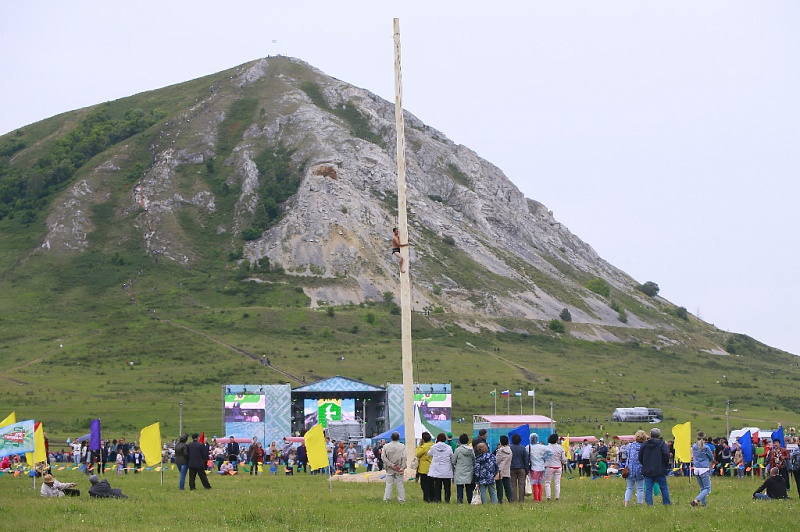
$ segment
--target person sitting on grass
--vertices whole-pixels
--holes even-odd
[[[223,461],[219,469],[218,474],[225,475],[233,475],[237,472],[234,465],[228,461]]]
[[[770,475],[766,481],[753,493],[753,499],[767,500],[778,499],[786,499],[788,498],[786,486],[785,482],[780,473],[777,467],[770,469]],[[766,494],[762,493],[766,488]]]
[[[75,483],[64,483],[57,481],[51,474],[45,474],[43,478],[43,483],[40,492],[41,496],[46,497],[80,496],[80,490],[74,489],[77,484]]]
[[[121,489],[117,488],[111,488],[109,482],[104,479],[100,481],[97,475],[92,475],[88,478],[91,485],[89,492],[90,498],[127,498],[127,496],[122,493]]]

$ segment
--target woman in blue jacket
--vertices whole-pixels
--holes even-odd
[[[714,450],[713,446],[707,444],[705,440],[706,436],[704,432],[700,431],[697,435],[697,441],[692,447],[692,454],[695,471],[695,476],[700,487],[700,492],[690,504],[695,507],[701,504],[706,507],[706,499],[711,491],[711,470],[714,459]]]

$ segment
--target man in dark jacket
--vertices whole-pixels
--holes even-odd
[[[127,498],[127,495],[124,495],[119,488],[111,488],[109,483],[106,479],[100,481],[97,475],[90,475],[89,480],[91,485],[89,492],[90,497],[97,498]]]
[[[771,468],[769,477],[753,494],[753,499],[763,499],[767,500],[774,499],[784,499],[788,498],[786,486],[784,480],[780,474],[778,468]],[[766,495],[762,493],[766,489]]]
[[[187,443],[188,437],[186,434],[181,434],[178,442],[175,447],[175,463],[179,470],[180,475],[179,484],[179,489],[184,491],[186,475],[188,471],[188,447]]]
[[[639,451],[639,460],[642,466],[642,472],[645,478],[645,501],[649,506],[653,506],[653,484],[658,483],[662,493],[662,500],[664,505],[671,504],[666,475],[670,457],[668,448],[665,442],[661,439],[660,430],[654,427],[651,431],[651,437],[641,447]]]
[[[202,484],[205,489],[212,489],[206,475],[206,466],[209,456],[207,447],[199,442],[199,435],[195,432],[192,436],[193,441],[187,445],[189,476],[189,490],[195,490],[195,478],[199,475]]]
[[[230,440],[227,446],[226,452],[227,456],[227,460],[233,465],[234,469],[238,469],[238,465],[240,450],[239,444],[235,441],[234,436],[230,436]]]

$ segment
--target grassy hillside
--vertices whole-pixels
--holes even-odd
[[[43,419],[52,438],[59,439],[82,432],[92,417],[100,416],[108,433],[133,437],[141,426],[161,420],[165,436],[177,432],[179,400],[184,402],[184,425],[211,432],[221,431],[221,385],[228,383],[283,383],[288,378],[261,365],[257,359],[266,354],[275,367],[308,381],[338,374],[375,383],[401,382],[399,320],[386,303],[312,310],[302,290],[304,279],[276,274],[259,274],[257,283],[240,269],[225,268],[223,263],[189,269],[152,261],[140,253],[108,254],[93,251],[70,258],[58,258],[34,252],[15,268],[5,268],[0,305],[1,404],[4,410],[16,410],[19,417]],[[540,324],[522,321],[511,324],[516,333],[468,333],[454,323],[469,318],[435,313],[431,316],[413,315],[415,379],[421,382],[453,382],[454,419],[493,411],[492,389],[536,389],[537,413],[547,414],[552,400],[555,418],[609,418],[615,406],[662,406],[670,423],[688,421],[715,434],[725,430],[725,399],[732,400],[731,425],[797,424],[800,401],[794,392],[798,372],[794,357],[735,336],[736,356],[718,356],[691,350],[644,347],[633,341],[623,344],[589,342],[542,331]],[[7,250],[33,239],[34,229],[0,221],[0,248]],[[596,433],[594,424],[573,424],[561,432]],[[635,427],[605,422],[604,432],[630,433]],[[642,343],[657,332],[639,331]],[[519,400],[511,399],[511,413],[519,412]],[[506,402],[498,397],[498,412],[506,412]],[[523,412],[530,412],[529,398],[523,397]]]
[[[201,181],[214,192],[218,208],[212,212],[186,207],[175,217],[173,230],[194,256],[191,268],[144,253],[141,228],[133,227],[138,213],[121,208],[152,158],[150,147],[177,117],[211,89],[238,71],[234,69],[208,77],[54,117],[0,138],[0,185],[7,186],[0,232],[0,417],[15,409],[19,418],[42,419],[52,440],[85,433],[92,417],[100,417],[108,434],[133,438],[142,426],[159,420],[165,436],[177,434],[178,404],[183,400],[185,428],[221,432],[221,386],[228,383],[265,384],[286,382],[288,375],[309,381],[338,374],[378,384],[401,381],[399,316],[387,302],[311,310],[303,288],[349,280],[292,276],[263,264],[256,268],[238,262],[241,240],[214,228],[231,225],[239,185],[227,183],[232,169],[219,161],[241,136],[249,115],[281,112],[279,108],[257,109],[246,94],[219,125],[220,154],[203,164],[183,165],[175,172],[183,194],[190,196]],[[609,328],[623,343],[587,342],[568,335],[571,330],[593,338],[593,327],[566,322],[567,334],[552,333],[544,323],[506,318],[497,321],[507,332],[467,332],[460,324],[473,324],[473,317],[441,313],[413,316],[415,381],[453,383],[454,419],[494,411],[491,389],[536,389],[537,413],[547,413],[552,400],[555,419],[598,418],[601,423],[619,406],[660,406],[668,416],[667,425],[688,420],[712,434],[725,430],[725,401],[731,400],[731,426],[799,424],[800,403],[794,388],[800,374],[796,358],[743,336],[723,333],[695,319],[679,320],[665,301],[650,305],[612,289],[608,301],[664,324],[665,329]],[[62,255],[39,252],[52,203],[71,183],[86,176],[93,165],[77,166],[70,175],[57,173],[60,164],[41,163],[67,150],[61,140],[82,127],[71,151],[137,117],[164,117],[151,126],[146,120],[127,137],[116,129],[102,157],[116,157],[122,168],[97,185],[103,200],[86,212],[92,227],[86,252]],[[462,287],[476,287],[470,301],[478,308],[486,307],[485,293],[524,291],[526,283],[493,275],[446,241],[427,267],[445,272]],[[590,314],[584,302],[535,269],[528,269],[531,282]],[[574,434],[598,432],[594,423],[572,424],[560,430]],[[65,179],[34,188],[39,170]],[[603,432],[630,433],[638,427],[604,423]],[[553,265],[568,277],[580,277],[567,263],[553,258]],[[281,66],[289,75],[309,75],[307,68],[291,63]],[[702,349],[723,345],[732,356],[712,355]],[[268,356],[280,373],[258,363],[262,356]],[[12,193],[22,174],[28,188]],[[280,81],[275,77],[262,80],[265,90]],[[498,397],[498,413],[505,413],[507,404]],[[519,401],[511,400],[510,412],[519,412]],[[420,235],[438,244],[440,235]],[[277,151],[263,157],[275,163]],[[522,411],[531,411],[526,395]]]

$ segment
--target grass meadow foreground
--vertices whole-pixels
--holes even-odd
[[[6,474],[0,478],[0,520],[15,530],[105,530],[408,530],[538,530],[789,530],[795,527],[799,500],[758,502],[750,500],[752,493],[760,484],[760,479],[715,478],[708,507],[692,508],[689,503],[697,492],[695,479],[669,478],[673,506],[664,508],[657,497],[654,508],[634,506],[624,508],[622,502],[625,484],[621,478],[588,480],[573,476],[563,479],[561,500],[557,503],[534,503],[529,499],[522,505],[473,506],[455,504],[455,488],[451,504],[431,505],[423,503],[419,486],[413,482],[406,483],[407,504],[383,503],[383,483],[335,483],[329,491],[327,477],[301,474],[293,477],[244,475],[223,478],[215,474],[209,475],[213,490],[179,491],[177,471],[165,471],[163,486],[157,472],[107,476],[112,486],[121,488],[130,497],[126,500],[100,500],[88,498],[88,478],[78,471],[56,471],[56,478],[63,482],[77,482],[83,494],[78,498],[43,499],[31,486],[31,478]],[[797,495],[793,484],[791,496]]]

